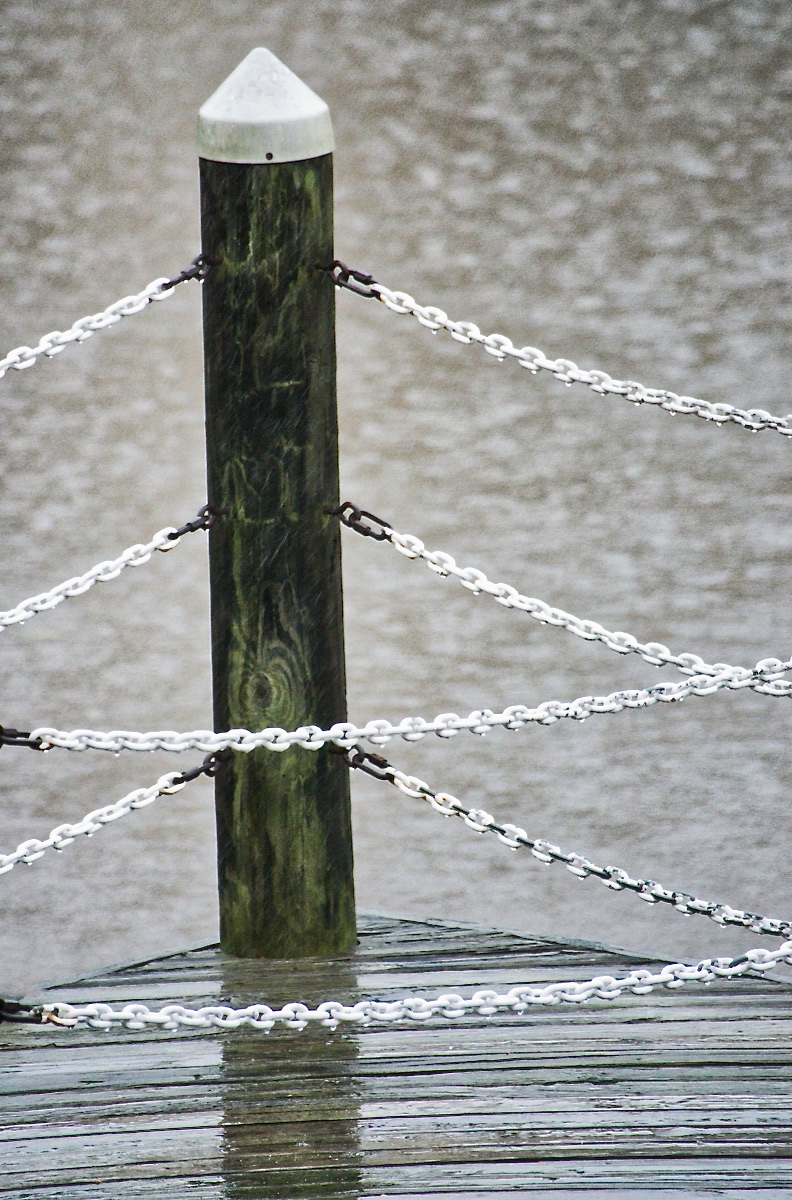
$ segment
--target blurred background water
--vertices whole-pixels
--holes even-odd
[[[415,0],[222,0],[5,1],[0,53],[0,347],[25,343],[185,265],[199,249],[194,125],[197,108],[254,45],[266,45],[330,103],[336,132],[337,254],[392,286],[545,351],[652,385],[786,414],[790,371],[792,10],[780,0],[512,0],[426,5]],[[741,665],[790,652],[790,443],[633,406],[499,364],[354,296],[338,295],[343,494],[496,578],[610,627]],[[695,893],[780,917],[790,915],[789,704],[741,691],[604,719],[388,748],[396,764],[538,836]],[[190,284],[145,313],[2,382],[2,608],[191,516],[205,499],[199,284]],[[675,677],[507,611],[371,543],[344,535],[350,717],[360,721],[573,697]],[[1,636],[2,721],[8,725],[182,730],[210,725],[206,540],[198,534],[150,564]],[[66,851],[2,877],[1,987],[8,994],[51,978],[216,937],[212,788],[202,781]],[[353,779],[358,903],[366,907],[586,938],[689,957],[747,948],[757,937],[661,911],[476,836],[380,784]],[[0,760],[3,851],[199,757],[38,754],[5,749]]]

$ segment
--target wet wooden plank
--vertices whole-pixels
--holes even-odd
[[[338,1031],[197,1033],[60,1031],[21,1026],[0,1026],[0,1194],[39,1200],[127,1200],[150,1197],[335,1197],[502,1197],[520,1192],[618,1197],[680,1194],[742,1197],[743,1190],[792,1190],[792,987],[757,979],[577,1007],[565,1006],[487,1019]],[[619,972],[647,961],[609,947],[550,940],[442,922],[421,922],[363,916],[358,950],[333,960],[281,963],[232,960],[210,947],[105,971],[47,992],[51,998],[248,1003],[256,997],[278,1002],[462,989]]]

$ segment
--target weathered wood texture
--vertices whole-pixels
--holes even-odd
[[[490,1198],[526,1193],[544,1197],[581,1194],[627,1200],[642,1196],[792,1196],[792,988],[766,980],[746,980],[588,1005],[536,1010],[527,1015],[340,1031],[199,1033],[75,1033],[24,1026],[0,1026],[0,1195],[25,1200],[202,1200],[401,1197]],[[337,998],[461,989],[618,972],[645,960],[604,948],[444,923],[363,916],[358,949],[333,961],[263,962],[233,960],[211,947],[113,971],[53,990],[61,998],[201,1002]]]
[[[293,727],[307,723],[326,727],[346,718],[339,524],[327,512],[339,503],[333,286],[315,267],[333,258],[332,155],[303,162],[249,166],[201,161],[203,253],[217,261],[203,288],[209,502],[230,510],[209,535],[215,729]],[[235,955],[278,958],[336,952],[355,943],[355,923],[348,768],[326,750],[236,756],[216,779],[221,945]]]

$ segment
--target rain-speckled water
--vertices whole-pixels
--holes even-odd
[[[331,104],[336,134],[337,253],[389,284],[555,355],[685,393],[788,413],[790,373],[792,10],[780,1],[505,0],[501,3],[337,0],[223,0],[53,0],[5,4],[1,33],[0,347],[24,343],[186,264],[198,249],[195,110],[253,45],[267,45]],[[597,397],[457,345],[345,293],[338,300],[343,493],[461,560],[584,617],[717,660],[746,664],[790,652],[791,444],[773,433],[754,434]],[[647,877],[771,915],[790,915],[789,703],[740,692],[580,723],[390,746],[396,764],[539,835]],[[193,514],[204,498],[199,284],[190,284],[144,314],[1,383],[3,608]],[[344,541],[350,716],[360,720],[564,699],[675,676],[540,626],[351,534]],[[2,722],[19,727],[189,729],[210,724],[206,540],[199,534],[150,564],[1,636]],[[211,787],[201,782],[65,850],[2,877],[1,989],[19,992],[39,981],[214,938],[217,929]],[[354,780],[358,902],[368,908],[458,918],[692,956],[747,947],[757,939],[607,891],[479,837],[382,785]],[[2,750],[2,849],[155,780],[174,757]]]

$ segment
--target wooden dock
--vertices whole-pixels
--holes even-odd
[[[22,1025],[0,1025],[0,1195],[23,1200],[203,1200],[401,1197],[491,1198],[513,1195],[638,1197],[792,1195],[792,987],[768,978],[723,982],[580,1006],[566,1005],[493,1018],[338,1030],[199,1032],[70,1031]],[[362,915],[358,950],[330,961],[270,962],[230,959],[211,946],[117,969],[46,991],[46,999],[205,1003],[335,999],[445,992],[620,972],[650,961],[594,944],[552,940],[466,925]]]

